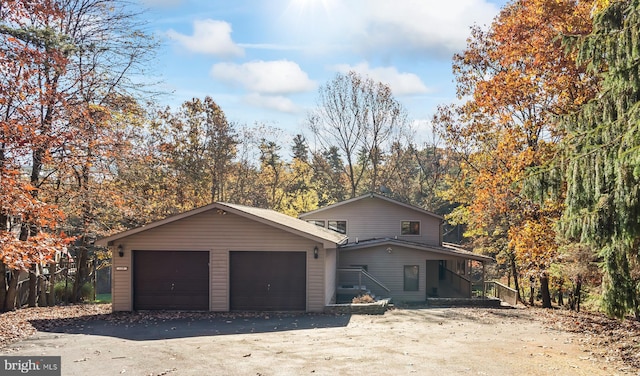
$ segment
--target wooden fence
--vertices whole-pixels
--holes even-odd
[[[56,304],[62,302],[69,303],[71,300],[71,291],[76,279],[77,266],[75,262],[63,259],[53,267],[49,265],[43,269],[42,273],[43,283],[37,283],[36,288],[36,297],[47,296],[44,300],[52,304]],[[30,273],[23,272],[18,283],[16,299],[16,307],[22,307],[28,305],[29,291]],[[92,295],[87,298],[95,301],[97,278],[97,263],[93,260],[87,260],[88,276],[88,281],[93,286]],[[59,284],[58,289],[54,289],[54,297],[51,296],[51,285]],[[42,299],[36,299],[36,301],[42,301]]]

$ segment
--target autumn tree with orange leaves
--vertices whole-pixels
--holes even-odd
[[[5,287],[6,280],[2,278],[3,309],[15,308],[15,285],[20,274],[29,269],[29,305],[36,305],[36,295],[43,295],[42,267],[55,255],[65,251],[64,242],[68,241],[58,228],[63,225],[78,240],[69,246],[77,263],[73,300],[78,300],[80,287],[87,277],[86,264],[91,245],[100,231],[100,203],[113,199],[101,183],[112,170],[112,160],[122,142],[121,121],[132,106],[127,105],[139,86],[144,86],[144,82],[133,82],[130,78],[131,73],[141,73],[147,54],[156,43],[139,29],[129,4],[115,0],[49,0],[34,2],[22,0],[11,0],[0,3],[0,69],[3,73],[0,83],[0,102],[2,146],[0,160],[2,193],[21,199],[1,201],[0,225],[6,245],[1,246],[2,258],[1,267],[10,271],[9,287]],[[31,243],[37,244],[47,250],[36,250]],[[68,215],[66,219],[60,208]]]
[[[42,166],[50,159],[49,151],[53,145],[61,145],[65,137],[64,131],[55,120],[64,100],[58,95],[57,87],[60,77],[65,73],[70,45],[65,37],[46,25],[61,21],[65,13],[53,2],[36,3],[10,0],[0,4],[0,68],[2,72],[0,82],[1,139],[0,154],[0,253],[0,305],[3,310],[11,310],[15,308],[17,282],[21,272],[30,270],[51,260],[57,252],[64,250],[65,238],[59,231],[58,226],[64,215],[55,206],[42,201],[39,196],[39,177]],[[31,165],[30,175],[26,175],[23,168],[26,161]],[[4,277],[8,271],[11,278],[7,281]],[[35,303],[35,296],[30,296],[30,303]]]
[[[441,107],[434,119],[440,133],[461,158],[459,174],[450,177],[449,187],[442,196],[459,205],[448,218],[455,223],[467,224],[467,234],[481,251],[493,255],[513,279],[518,291],[520,275],[540,278],[543,292],[549,291],[547,271],[558,255],[554,224],[562,210],[562,186],[560,176],[539,180],[534,184],[527,183],[527,177],[533,169],[546,163],[556,152],[557,143],[563,135],[557,124],[556,116],[573,110],[593,96],[597,82],[575,63],[575,56],[565,53],[560,37],[565,34],[580,35],[588,34],[591,29],[590,13],[591,1],[519,0],[508,4],[500,13],[487,31],[474,27],[465,52],[454,57],[453,67],[457,82],[457,94],[464,104]],[[549,190],[556,191],[556,200],[545,199]],[[551,306],[548,294],[543,300],[544,306]]]

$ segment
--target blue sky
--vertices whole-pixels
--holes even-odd
[[[451,70],[451,55],[464,49],[471,25],[488,25],[507,1],[503,0],[285,0],[260,1],[256,0],[140,0],[149,9],[146,15],[152,32],[163,41],[155,69],[163,81],[162,89],[173,94],[162,99],[174,109],[190,98],[210,96],[220,105],[230,121],[248,125],[262,123],[279,128],[292,135],[299,133],[308,134],[305,125],[306,114],[316,106],[318,87],[328,82],[338,73],[353,70],[390,85],[396,98],[406,107],[415,130],[420,133],[428,132],[429,122],[437,105],[455,101],[455,87]]]

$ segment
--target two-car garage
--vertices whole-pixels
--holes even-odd
[[[304,311],[306,307],[306,252],[289,252],[231,251],[229,255],[229,297],[231,310],[248,311]],[[133,251],[133,293],[135,310],[209,310],[210,283],[209,272],[209,252],[197,251]]]
[[[108,246],[112,251],[112,310],[117,311],[148,310],[247,311],[298,311],[321,312],[334,298],[337,246],[346,240],[346,236],[271,210],[226,203],[215,203],[98,240],[97,245]]]

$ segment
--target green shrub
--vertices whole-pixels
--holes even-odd
[[[61,282],[57,282],[54,286],[54,292],[56,300],[56,302],[60,302],[65,300],[65,296],[69,297],[70,299],[72,292],[73,284],[72,280],[68,283],[66,291],[66,296],[65,293],[65,283],[66,282],[62,281]]]
[[[85,301],[89,301],[93,300],[94,294],[94,289],[93,285],[89,282],[87,282],[81,286],[81,290],[80,291],[82,300]]]
[[[81,286],[80,294],[83,301],[89,301],[93,299],[93,292],[94,290],[93,285],[89,282],[87,282]],[[65,281],[61,281],[56,283],[54,287],[54,292],[57,303],[65,300]],[[73,291],[73,281],[69,281],[66,287],[66,295],[70,301]]]

